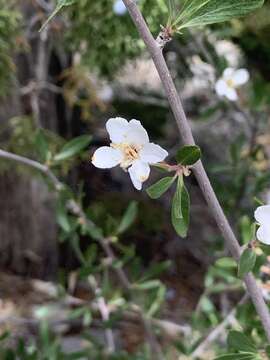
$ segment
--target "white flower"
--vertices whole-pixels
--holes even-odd
[[[222,78],[219,79],[216,83],[215,88],[218,95],[227,97],[230,101],[235,101],[238,99],[238,95],[236,89],[242,85],[243,85],[248,82],[249,78],[249,72],[245,69],[241,69],[235,70],[232,68],[228,68],[224,70]]]
[[[265,244],[270,245],[270,205],[265,205],[257,208],[254,214],[256,220],[259,224],[260,226],[257,232],[257,239],[261,242]]]
[[[96,150],[92,158],[93,165],[102,169],[106,169],[114,167],[118,165],[124,170],[129,172],[132,182],[136,189],[141,190],[142,188],[142,183],[148,179],[150,172],[150,167],[149,165],[158,163],[164,160],[168,156],[168,152],[158,145],[149,142],[149,138],[147,132],[139,121],[133,119],[129,122],[125,119],[118,117],[109,119],[106,124],[106,128],[109,134],[111,142],[110,147],[104,146]]]
[[[127,11],[126,7],[122,0],[117,0],[114,2],[113,9],[113,10],[116,15],[120,15],[120,16],[124,15]]]

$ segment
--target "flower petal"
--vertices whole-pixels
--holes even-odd
[[[230,101],[236,101],[238,99],[238,95],[236,90],[233,88],[228,87],[225,95]]]
[[[248,82],[250,76],[248,71],[245,69],[238,69],[240,70],[236,70],[232,76],[232,79],[235,85],[238,86],[245,84],[247,82]]]
[[[143,145],[149,142],[149,138],[147,132],[142,125],[140,121],[132,119],[129,123],[128,131],[127,133],[126,140],[128,144],[141,145]]]
[[[123,118],[119,117],[115,117],[117,118],[112,118],[108,120],[106,124],[106,128],[109,134],[111,142],[116,144],[127,141],[125,139],[128,129],[129,124],[127,120]]]
[[[168,152],[165,150],[160,146],[153,143],[149,143],[145,144],[139,154],[142,161],[150,164],[154,164],[162,161],[168,156]]]
[[[215,87],[216,92],[219,96],[223,96],[227,93],[228,87],[227,83],[222,79],[219,79],[216,84]]]
[[[235,72],[235,70],[233,68],[229,67],[225,69],[223,73],[223,76],[224,80],[228,80],[232,79],[233,75]]]
[[[254,214],[254,216],[257,222],[261,225],[265,225],[270,224],[270,205],[262,205],[264,206],[259,206],[256,210]]]
[[[150,173],[150,169],[149,165],[139,160],[136,160],[133,164],[128,170],[131,179],[134,186],[137,190],[141,190],[142,188],[142,183],[148,179]]]
[[[127,11],[127,10],[122,0],[117,0],[114,2],[113,9],[113,10],[116,15],[124,15]]]
[[[93,155],[92,160],[92,164],[98,168],[105,169],[111,168],[117,166],[121,161],[123,157],[123,156],[120,150],[111,148],[111,147],[104,146],[97,149]]]
[[[270,245],[270,227],[269,225],[267,226],[260,226],[257,232],[257,239],[261,242],[265,244]]]

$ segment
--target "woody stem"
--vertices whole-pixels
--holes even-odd
[[[135,1],[136,0],[123,0],[137,29],[147,48],[151,56],[160,77],[172,111],[174,115],[180,136],[184,144],[189,145],[194,145],[195,143],[192,132],[183,108],[182,103],[163,55],[162,50],[153,37]],[[226,245],[233,257],[238,261],[241,254],[241,250],[240,246],[217,198],[201,161],[198,161],[193,168],[194,173],[205,199],[220,230],[225,240]],[[262,293],[256,282],[255,277],[250,273],[244,276],[244,279],[247,289],[263,325],[267,337],[270,342],[270,315],[267,307],[264,301]]]

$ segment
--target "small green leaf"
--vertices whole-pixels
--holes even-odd
[[[222,22],[230,20],[235,17],[240,17],[245,15],[258,8],[262,7],[264,3],[264,0],[195,0],[186,0],[179,14],[174,22],[174,26],[176,26],[178,31],[184,28],[204,25]]]
[[[68,314],[68,318],[72,320],[75,319],[82,317],[86,310],[86,308],[84,307],[81,307],[77,308],[69,312],[71,313]]]
[[[214,359],[215,360],[258,360],[258,357],[253,353],[244,353],[240,354],[239,353],[235,354],[230,354],[222,355]]]
[[[87,234],[95,240],[100,240],[104,238],[103,232],[101,228],[97,227],[96,225],[89,222],[86,223],[88,224],[83,225],[83,232]]]
[[[262,206],[266,204],[262,201],[262,200],[257,197],[254,197],[255,204],[256,203],[258,206]]]
[[[121,234],[125,232],[132,224],[135,220],[138,212],[138,206],[137,202],[134,201],[130,203],[121,221],[117,230],[117,234]]]
[[[55,8],[51,14],[42,26],[39,31],[43,31],[50,21],[61,11],[63,7],[72,5],[78,0],[58,0]]]
[[[201,157],[201,151],[199,147],[197,146],[185,146],[178,150],[178,151],[176,155],[176,159],[178,163],[184,166],[192,165],[198,161]]]
[[[200,308],[201,308],[203,312],[207,313],[211,313],[215,311],[215,307],[212,301],[206,296],[202,296],[202,298],[200,300]]]
[[[91,140],[91,136],[89,135],[83,135],[73,139],[64,145],[64,146],[60,152],[54,156],[54,160],[57,161],[62,161],[67,159],[76,155],[80,152],[86,147],[88,146]]]
[[[157,199],[160,197],[168,190],[175,180],[175,177],[165,177],[163,178],[154,184],[152,185],[147,189],[146,190],[147,194],[153,199]]]
[[[142,283],[138,283],[133,285],[133,288],[137,290],[148,290],[153,289],[159,287],[160,287],[161,283],[159,280],[150,280]]]
[[[239,331],[233,331],[230,331],[227,339],[228,348],[229,347],[237,351],[239,351],[251,353],[256,353],[257,351],[256,347],[255,346],[252,342],[246,335]]]
[[[68,215],[66,209],[63,204],[59,203],[57,207],[56,220],[58,224],[64,232],[69,233],[71,230],[71,224],[70,224]]]
[[[174,217],[177,219],[181,219],[183,218],[182,209],[182,189],[184,185],[183,180],[183,176],[178,176],[177,188],[175,193],[172,205],[172,210],[174,213]]]
[[[252,223],[248,216],[243,216],[240,221],[240,224],[241,236],[243,240],[243,243],[246,244],[250,242],[253,238],[253,228]]]
[[[248,248],[244,250],[240,258],[238,270],[238,276],[241,278],[249,272],[252,271],[255,265],[256,261],[256,256],[255,252]]]
[[[174,228],[178,235],[182,237],[186,237],[187,235],[188,228],[189,224],[189,217],[190,201],[188,192],[184,184],[183,184],[182,188],[181,197],[181,204],[182,218],[177,218],[175,215],[175,210],[178,206],[179,205],[174,203],[178,200],[178,196],[174,196],[173,198],[171,214],[171,218]]]
[[[223,257],[225,258],[221,258],[216,261],[215,265],[221,268],[227,269],[236,268],[237,268],[237,264],[235,260],[233,258],[229,257]]]
[[[49,146],[46,138],[44,134],[43,129],[39,129],[37,132],[35,139],[35,144],[42,160],[44,163],[49,157]]]
[[[160,286],[157,290],[156,298],[153,301],[151,305],[149,311],[148,309],[147,314],[149,317],[153,317],[160,309],[166,297],[166,288],[165,286],[160,284]]]

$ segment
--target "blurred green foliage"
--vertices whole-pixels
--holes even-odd
[[[18,44],[16,40],[19,32],[19,25],[21,17],[16,7],[16,2],[12,0],[10,1],[0,0],[0,97],[7,94],[9,90],[9,82],[12,74],[15,70],[15,66],[12,55],[16,45]]]
[[[68,13],[72,26],[66,31],[66,43],[72,51],[79,51],[83,56],[83,62],[88,65],[92,69],[96,69],[103,75],[111,76],[124,65],[125,61],[134,57],[141,53],[144,48],[143,42],[140,38],[127,12],[123,16],[116,15],[113,11],[113,0],[101,0],[97,1],[87,0],[83,0],[77,2],[69,8]],[[167,9],[165,0],[140,0],[138,3],[145,16],[150,27],[154,34],[158,34],[160,28],[160,24],[165,24],[167,20]]]

